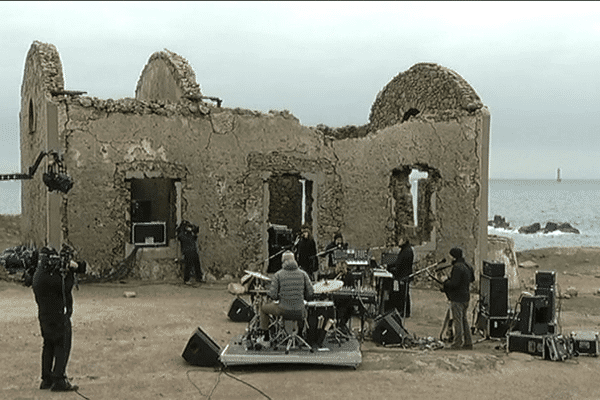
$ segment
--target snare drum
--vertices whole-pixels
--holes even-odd
[[[311,301],[306,304],[308,313],[307,320],[308,324],[307,328],[306,339],[309,344],[313,345],[319,343],[320,332],[322,332],[326,324],[329,319],[335,320],[335,307],[333,301]]]

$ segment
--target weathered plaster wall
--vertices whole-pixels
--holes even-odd
[[[135,99],[105,100],[66,93],[50,96],[43,80],[35,81],[32,73],[27,66],[24,81],[36,91],[33,96],[56,105],[58,110],[59,141],[64,147],[68,171],[76,183],[64,200],[62,220],[65,239],[76,247],[97,273],[112,268],[130,251],[130,179],[155,177],[175,179],[181,189],[181,217],[200,225],[201,261],[217,277],[227,272],[238,276],[246,269],[261,270],[265,262],[269,204],[269,177],[280,174],[294,174],[314,181],[313,232],[320,250],[328,243],[335,232],[341,231],[354,248],[369,248],[393,244],[397,239],[394,198],[390,186],[392,170],[414,168],[430,172],[429,188],[436,209],[423,221],[434,229],[425,257],[440,259],[452,247],[458,245],[464,248],[470,260],[478,267],[487,245],[487,173],[487,142],[489,138],[489,114],[472,89],[454,72],[433,64],[420,64],[397,76],[378,96],[371,111],[371,123],[361,127],[305,127],[288,111],[263,113],[249,110],[221,108],[203,102],[193,71],[182,57],[166,51],[152,55],[138,82]],[[174,239],[167,247],[142,250],[138,255],[135,276],[154,279],[177,276],[177,244]],[[44,204],[31,189],[24,195],[34,204],[23,212],[45,211]],[[22,125],[22,147],[43,145],[26,135]]]
[[[302,126],[287,112],[264,114],[236,110],[211,108],[210,114],[182,115],[180,106],[162,115],[151,112],[153,108],[135,100],[130,101],[131,110],[141,106],[140,113],[109,112],[99,100],[84,97],[66,101],[70,119],[66,125],[69,148],[67,160],[73,167],[69,170],[77,184],[70,192],[68,214],[70,239],[82,249],[97,248],[86,256],[98,263],[123,258],[123,247],[128,238],[128,195],[125,179],[142,175],[180,179],[182,183],[183,217],[200,225],[203,261],[211,271],[248,269],[248,264],[259,264],[262,259],[262,232],[266,230],[264,211],[264,185],[269,173],[322,173],[331,169],[332,153],[322,146],[322,137],[314,130]]]
[[[476,172],[478,165],[477,149],[478,143],[474,137],[468,135],[468,124],[473,117],[465,116],[456,120],[435,123],[424,118],[416,119],[404,124],[395,125],[355,141],[346,140],[333,143],[338,160],[337,169],[344,184],[344,200],[345,230],[350,243],[361,240],[367,248],[389,244],[393,230],[391,225],[391,194],[388,190],[392,169],[407,165],[423,165],[438,171],[441,179],[436,194],[437,209],[434,216],[437,227],[437,241],[444,244],[436,249],[436,255],[442,258],[453,245],[461,245],[471,257],[474,253],[477,234],[479,230],[477,216],[472,212],[479,195],[479,186]]]
[[[23,81],[21,88],[21,109],[19,117],[20,121],[21,141],[20,145],[21,157],[21,171],[27,172],[34,163],[41,151],[57,150],[48,148],[48,106],[55,105],[50,92],[64,90],[64,80],[62,70],[62,66],[58,52],[55,46],[35,41],[30,48],[26,58]],[[22,180],[21,200],[22,204],[22,214],[28,218],[22,218],[23,238],[25,242],[40,246],[46,244],[46,235],[48,227],[47,196],[49,195],[41,178],[47,164],[47,158],[40,165],[32,180]]]

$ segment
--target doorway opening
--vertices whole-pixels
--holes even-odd
[[[313,222],[312,215],[314,198],[313,197],[313,181],[307,179],[298,174],[282,174],[271,176],[268,181],[269,199],[269,209],[268,218],[269,228],[268,232],[269,264],[267,272],[275,272],[281,268],[281,259],[280,254],[284,251],[293,247],[294,238],[300,232],[302,225],[312,226]]]
[[[158,178],[149,178],[147,179],[131,179],[131,202],[130,206],[131,220],[131,242],[137,246],[168,246],[170,240],[175,238],[176,218],[176,206],[175,202],[176,198],[174,179]]]

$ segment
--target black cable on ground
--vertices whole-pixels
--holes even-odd
[[[77,390],[75,390],[75,394],[76,393],[81,397],[87,400],[91,400],[90,399],[82,394]]]
[[[198,391],[201,396],[205,397],[209,400],[211,399],[219,384],[221,375],[224,374],[241,383],[242,383],[258,392],[266,398],[272,400],[268,395],[256,387],[249,383],[237,377],[232,374],[227,372],[224,368],[220,368],[217,376],[216,381],[211,391],[208,395],[205,395],[195,383],[191,379],[189,376],[189,373],[198,370],[190,370],[186,371],[187,378],[190,382]]]

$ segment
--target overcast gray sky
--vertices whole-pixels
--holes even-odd
[[[0,39],[2,54],[0,65],[0,173],[20,172],[19,125],[20,92],[26,55],[34,39],[56,45],[60,55],[67,89],[87,91],[87,95],[106,99],[132,97],[141,72],[152,53],[166,48],[186,58],[194,70],[203,94],[223,98],[223,106],[263,111],[288,109],[305,125],[361,125],[367,123],[371,106],[378,92],[399,73],[420,62],[433,62],[454,70],[471,84],[491,113],[491,137],[490,178],[554,178],[559,167],[564,179],[600,179],[600,2],[206,2],[0,2],[0,7]]]

